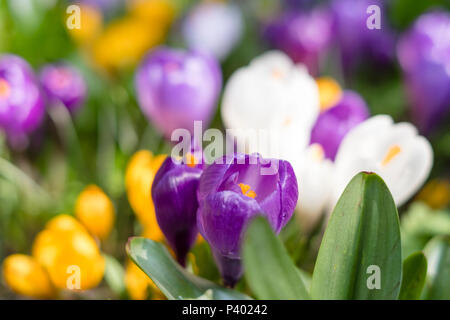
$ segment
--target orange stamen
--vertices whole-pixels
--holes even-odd
[[[197,161],[195,157],[192,153],[188,153],[186,156],[186,164],[190,167],[195,167],[197,163]]]
[[[6,80],[2,79],[0,79],[0,97],[5,98],[6,98],[10,95],[11,89],[9,84]]]
[[[241,189],[242,194],[244,194],[246,196],[254,199],[257,195],[256,195],[255,191],[251,190],[251,187],[248,185],[246,184],[240,183],[238,184]]]
[[[386,166],[388,164],[401,152],[401,148],[397,145],[394,145],[390,147],[385,157],[382,162],[382,166]]]

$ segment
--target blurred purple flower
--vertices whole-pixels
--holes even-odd
[[[119,9],[123,5],[124,1],[122,0],[72,0],[73,3],[78,4],[87,5],[93,7],[95,7],[100,10],[105,14],[109,14],[114,12]]]
[[[308,12],[286,12],[267,26],[264,31],[264,37],[272,46],[283,51],[291,57],[294,62],[300,62],[307,65],[309,71],[314,74],[318,74],[319,61],[321,56],[329,45],[331,41],[332,31],[332,16],[326,9],[318,8]]]
[[[397,55],[406,78],[406,84],[410,102],[412,107],[412,113],[413,119],[422,133],[428,134],[450,110],[450,14],[446,12],[437,12],[439,11],[425,14],[418,18],[412,27],[400,40],[397,49]]]
[[[383,64],[391,62],[393,60],[395,52],[395,37],[387,22],[385,16],[383,0],[333,0],[331,3],[331,10],[334,18],[334,35],[340,49],[343,66],[345,72],[350,72],[354,66],[363,61],[370,61],[374,63]],[[369,29],[367,26],[367,20],[370,16],[367,10],[370,5],[376,5],[380,7],[381,21],[381,29]]]
[[[155,176],[152,186],[151,192],[156,214],[157,221],[169,244],[175,252],[178,262],[183,266],[185,265],[186,257],[188,253],[195,241],[198,233],[196,216],[198,205],[196,194],[202,169],[192,163],[192,165],[177,163],[169,156],[163,163]]]
[[[326,158],[334,160],[340,144],[347,133],[354,127],[365,120],[369,117],[369,110],[364,100],[355,92],[347,90],[343,93],[342,97],[336,105],[322,112],[319,116],[312,130],[311,135],[310,144],[317,143],[321,145],[324,151]]]
[[[52,64],[44,66],[40,73],[40,80],[49,103],[55,103],[60,102],[71,112],[76,111],[83,103],[85,99],[87,90],[85,82],[82,76],[78,71],[78,70],[68,65],[62,64]]]
[[[42,122],[45,111],[45,107],[42,94],[34,73],[29,64],[19,56],[7,54],[0,56],[0,126],[11,139],[29,133],[38,127]]]
[[[252,217],[262,214],[267,218],[273,229],[277,233],[284,227],[291,217],[297,203],[298,195],[297,179],[289,162],[283,160],[269,159],[264,159],[256,153],[251,155],[244,155],[226,156],[207,167],[202,174],[199,185],[197,195],[199,206],[197,215],[199,231],[210,245],[225,285],[233,287],[242,275],[242,268],[240,256],[240,247],[245,227]],[[270,175],[261,174],[270,167],[272,162],[278,164],[278,170]]]
[[[170,138],[173,130],[180,128],[188,129],[192,134],[194,120],[204,121],[203,127],[207,127],[216,109],[216,104],[221,88],[221,71],[218,62],[212,57],[196,52],[189,52],[161,47],[154,50],[149,53],[136,73],[135,83],[139,104],[144,113],[166,137]]]

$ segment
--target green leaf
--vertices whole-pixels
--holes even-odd
[[[391,194],[386,185],[380,177],[373,173],[361,172],[354,177],[347,186],[340,198],[331,216],[320,247],[312,279],[311,296],[316,299],[396,299],[399,293],[402,267],[399,222],[397,210]]]
[[[123,268],[121,264],[112,256],[105,254],[103,254],[106,263],[105,272],[105,279],[107,283],[113,292],[120,297],[124,295],[126,291],[125,287],[124,278],[125,273]]]
[[[255,295],[260,299],[298,299],[302,300],[309,299],[309,296],[302,281],[299,270],[297,269],[280,240],[276,238],[271,228],[265,218],[261,217],[257,217],[251,223],[247,231],[243,247],[243,259],[246,278],[250,287]]]
[[[424,250],[425,255],[428,261],[427,279],[423,297],[430,300],[450,300],[450,237],[434,237],[427,245]]]
[[[424,286],[426,277],[427,269],[427,262],[426,258],[422,252],[417,252],[412,254],[404,260],[403,264],[403,268],[402,283],[400,292],[399,296],[399,300],[419,300],[422,291]]]
[[[250,299],[249,297],[239,292],[224,288],[212,282],[189,273],[176,263],[167,250],[162,244],[142,237],[136,237],[130,239],[127,245],[127,252],[130,257],[153,281],[167,298],[173,300],[194,299],[210,297],[214,299],[222,300],[235,299],[239,300]]]

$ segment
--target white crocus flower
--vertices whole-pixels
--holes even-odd
[[[189,48],[199,50],[205,51],[215,56],[217,59],[222,60],[228,56],[228,55],[241,38],[243,27],[243,21],[241,12],[238,6],[230,4],[217,2],[211,2],[209,3],[202,3],[196,6],[188,15],[182,26],[182,32],[183,36],[186,41]]]
[[[406,202],[411,196],[415,194],[428,177],[433,163],[433,153],[430,143],[423,137],[418,135],[416,128],[409,123],[402,123],[394,124],[390,116],[380,115],[368,119],[351,130],[342,141],[335,160],[335,167],[333,192],[330,205],[330,211],[333,208],[346,186],[355,174],[361,171],[367,171],[374,172],[381,176],[390,190],[397,205],[399,206]]]
[[[316,225],[322,216],[329,202],[330,194],[332,190],[332,177],[334,170],[334,166],[332,161],[326,158],[322,147],[318,144],[311,144],[300,158],[292,163],[295,172],[298,179],[299,191],[299,198],[297,206],[297,217],[302,230],[308,232]]]
[[[254,59],[248,66],[238,69],[231,77],[225,87],[221,109],[222,118],[226,128],[233,130],[232,134],[239,148],[248,152],[259,152],[264,156],[285,159],[291,162],[299,158],[309,143],[310,133],[319,112],[319,95],[317,85],[303,65],[295,65],[289,57],[280,51],[270,51]],[[246,133],[249,131],[256,132],[259,141],[256,146]]]

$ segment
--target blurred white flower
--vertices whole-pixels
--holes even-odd
[[[333,162],[325,157],[324,151],[320,144],[313,144],[308,147],[300,158],[292,163],[295,172],[298,180],[299,190],[299,197],[297,205],[297,217],[303,231],[310,231],[319,221],[325,211],[328,204],[332,188],[332,177],[334,170],[334,166]]]
[[[309,144],[310,132],[319,113],[319,95],[317,85],[303,65],[295,65],[288,56],[279,51],[270,51],[254,59],[248,66],[238,69],[230,78],[224,90],[221,109],[222,119],[226,128],[235,130],[233,134],[238,146],[247,152],[259,152],[265,157],[270,157],[284,159],[290,161],[297,160]],[[249,145],[249,139],[245,134],[245,130],[261,131],[269,136],[264,137],[260,136],[257,146],[253,144]],[[245,142],[246,146],[242,146]]]
[[[346,135],[339,148],[335,161],[334,183],[330,205],[330,211],[333,208],[349,181],[360,171],[368,171],[377,173],[385,182],[390,190],[397,205],[401,205],[417,192],[429,175],[433,161],[433,153],[430,143],[423,137],[418,135],[416,127],[409,123],[402,123],[394,124],[392,118],[386,115],[379,115],[368,119],[354,128]]]
[[[182,34],[189,48],[208,52],[220,60],[226,58],[231,51],[240,40],[243,28],[243,21],[241,12],[238,6],[230,4],[218,2],[210,2],[197,5],[187,16],[182,26]]]

